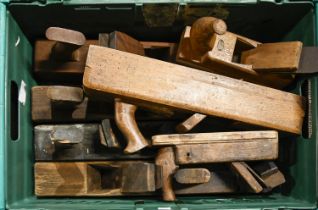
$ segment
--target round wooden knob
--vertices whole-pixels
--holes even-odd
[[[220,19],[215,19],[217,20],[213,21],[212,27],[213,25],[213,31],[218,34],[221,35],[222,35],[227,31],[227,27],[226,23],[222,20]]]
[[[194,22],[191,28],[190,35],[190,40],[191,48],[194,52],[195,53],[201,55],[201,56],[211,49],[209,45],[209,43],[214,33],[220,35],[225,34],[227,30],[227,26],[225,22],[223,20],[212,17],[203,17],[201,18],[200,18]]]

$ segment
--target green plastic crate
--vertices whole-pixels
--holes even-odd
[[[54,0],[50,1],[42,0],[35,1],[19,0],[10,1],[6,0],[0,3],[0,208],[5,209],[126,209],[148,210],[159,209],[163,210],[174,209],[186,210],[223,209],[317,209],[317,94],[318,82],[317,78],[308,78],[312,85],[311,99],[312,97],[313,131],[312,136],[308,139],[302,137],[285,139],[280,141],[282,154],[294,153],[294,160],[282,169],[288,176],[288,183],[281,188],[268,195],[219,195],[180,197],[177,202],[163,202],[158,198],[137,197],[133,198],[37,198],[34,194],[33,167],[34,160],[33,149],[33,136],[30,106],[30,88],[37,84],[32,75],[33,43],[35,39],[41,37],[47,26],[57,26],[68,27],[85,32],[91,38],[96,38],[97,32],[107,32],[117,29],[128,33],[139,39],[177,41],[184,26],[200,16],[211,15],[225,18],[229,26],[229,30],[263,42],[287,40],[300,40],[306,45],[314,45],[316,40],[315,11],[314,5],[311,1],[249,0],[221,0],[217,1],[209,0],[196,1],[192,0],[158,0],[154,1],[132,0],[96,0],[92,1],[84,0]],[[291,91],[300,94],[303,78]]]

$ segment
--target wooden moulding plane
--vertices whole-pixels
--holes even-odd
[[[264,44],[236,34],[227,31],[227,26],[223,20],[212,17],[203,17],[195,21],[192,26],[187,26],[182,34],[176,58],[177,63],[179,63],[206,71],[220,74],[262,85],[268,86],[281,89],[292,83],[294,76],[292,75],[299,67],[302,50],[302,43],[297,41],[293,42],[267,43]],[[291,74],[276,74],[276,73],[286,72]]]
[[[90,45],[83,80],[84,91],[91,97],[105,97],[112,96],[115,98],[121,98],[122,101],[142,107],[153,105],[170,109],[203,114],[226,118],[239,121],[246,123],[297,134],[301,133],[303,117],[304,117],[303,100],[301,96],[227,77],[182,66],[111,49],[97,46]],[[143,148],[148,145],[138,144],[137,146],[128,144],[127,152],[134,152]]]

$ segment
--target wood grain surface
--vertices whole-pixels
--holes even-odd
[[[133,194],[145,195],[154,193],[154,177],[153,170],[144,171],[145,167],[154,163],[146,162],[140,163],[140,161],[104,161],[102,162],[52,162],[48,163],[44,162],[39,163],[35,163],[34,169],[35,179],[35,192],[36,196],[73,196],[71,197],[80,196],[115,196],[132,195],[131,193],[136,190]],[[132,181],[144,184],[136,187],[131,185],[130,188],[125,188],[129,193],[122,192],[122,187],[130,186],[129,181]],[[127,177],[123,179],[122,175],[123,167],[125,176],[127,176],[128,171],[133,169],[135,174],[138,172],[138,176],[134,176],[131,170],[130,172],[134,179],[127,179]],[[128,167],[129,164],[132,167]]]
[[[304,113],[302,97],[289,93],[273,89],[198,70],[132,54],[98,46],[91,45],[89,51],[83,80],[84,90],[92,97],[100,97],[111,95],[124,98],[132,102],[137,101],[157,104],[177,109],[232,119],[248,123],[293,133],[300,135]]]
[[[156,146],[173,145],[196,144],[207,144],[222,143],[245,142],[259,141],[273,140],[278,141],[278,131],[239,131],[235,132],[225,132],[203,133],[199,133],[179,134],[157,135],[152,136],[152,145]]]
[[[225,162],[242,161],[269,160],[277,159],[278,155],[278,138],[273,138],[271,139],[261,139],[244,141],[234,140],[230,140],[226,142],[220,142],[201,144],[183,144],[175,146],[175,156],[177,164],[186,164],[209,163]]]
[[[155,164],[158,166],[160,166],[162,175],[161,174],[162,192],[162,196],[164,201],[175,201],[176,199],[175,192],[174,194],[172,183],[173,185],[173,175],[179,167],[175,164],[175,159],[173,149],[172,147],[165,147],[160,149],[159,150],[156,157]]]
[[[297,70],[299,66],[302,49],[302,42],[296,41],[292,42],[267,43],[258,45],[256,48],[242,52],[241,62],[244,64],[252,65],[252,67],[255,71],[262,72],[293,72]]]
[[[136,163],[130,164],[124,164],[122,170],[122,181],[121,192],[124,193],[139,193],[154,192],[155,190],[155,166],[153,163],[137,162]]]
[[[235,48],[243,50],[242,45],[251,44],[244,50],[248,50],[262,43],[228,32],[223,35],[216,35],[211,37],[212,43],[207,43],[205,48],[212,51],[206,51],[206,54],[199,53],[192,49],[190,41],[190,35],[191,27],[187,26],[182,34],[176,56],[176,62],[190,67],[213,73],[219,74],[238,79],[258,84],[281,89],[291,84],[294,78],[292,75],[282,75],[266,74],[253,70],[251,65],[245,65],[239,62],[240,52],[236,52]],[[225,44],[216,44],[221,40],[225,39],[227,42],[222,41]],[[222,46],[223,50],[219,51],[220,46]]]

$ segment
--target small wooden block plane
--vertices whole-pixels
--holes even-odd
[[[296,42],[270,43],[263,44],[247,38],[227,31],[226,23],[220,19],[212,17],[202,17],[195,21],[192,26],[186,28],[181,38],[176,58],[177,62],[188,66],[215,73],[263,85],[281,89],[292,83],[294,75],[281,75],[273,74],[273,72],[295,72],[299,66],[302,49],[302,42]]]
[[[91,45],[89,51],[83,81],[84,90],[90,97],[106,97],[108,96],[119,97],[128,102],[140,106],[144,104],[154,104],[172,109],[180,110],[222,117],[256,125],[297,134],[300,134],[304,115],[303,100],[301,96],[241,81],[234,79],[165,62],[107,48]]]
[[[278,158],[278,133],[275,131],[250,131],[246,132],[230,132],[210,133],[188,134],[156,135],[152,137],[152,146],[165,146],[174,145],[175,161],[178,164],[187,164],[210,163],[241,161],[270,160]]]

